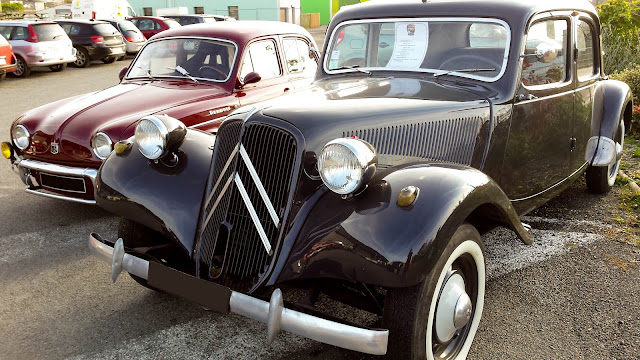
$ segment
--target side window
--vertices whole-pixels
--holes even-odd
[[[70,34],[70,33],[72,26],[71,24],[60,24],[63,29],[66,32],[64,33]]]
[[[245,53],[241,67],[240,76],[240,80],[243,81],[246,75],[251,72],[257,72],[263,80],[273,78],[281,75],[280,67],[276,50],[276,46],[274,40],[263,40],[250,44]]]
[[[309,58],[309,54],[310,48],[308,43],[302,39],[290,38],[283,39],[283,45],[288,71],[293,74],[298,73],[304,74],[307,73],[315,73],[317,65],[314,61]]]
[[[29,36],[27,28],[25,27],[17,26],[19,27],[16,27],[14,32],[12,36],[12,40],[25,40],[29,39]]]
[[[12,27],[6,26],[0,26],[0,35],[2,35],[5,39],[10,40],[11,40],[11,37]]]
[[[162,29],[162,25],[159,23],[155,21],[154,22],[154,26],[155,30],[160,30]]]
[[[567,52],[568,24],[567,20],[554,19],[535,22],[529,29],[525,46],[525,55],[522,68],[522,81],[524,85],[531,86],[551,84],[564,82],[567,78]]]
[[[592,26],[587,22],[578,19],[577,26],[577,47],[578,51],[577,64],[577,74],[578,78],[588,78],[594,75],[596,67],[595,64],[594,39],[596,39]]]
[[[154,22],[151,20],[145,19],[142,19],[138,22],[140,23],[136,26],[141,30],[153,30]]]
[[[77,25],[73,25],[70,30],[69,33],[69,35],[79,35],[81,32],[81,26]]]

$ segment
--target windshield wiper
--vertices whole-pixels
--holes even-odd
[[[448,75],[455,72],[462,73],[472,73],[479,72],[496,71],[496,69],[494,68],[471,68],[469,69],[465,69],[451,70],[440,73],[434,73],[433,77],[436,79],[441,76],[446,75]]]
[[[138,66],[147,76],[147,77],[153,81],[155,81],[155,78],[151,75],[151,71],[147,67],[142,64],[138,65]]]
[[[171,67],[167,67],[168,69],[176,71],[182,75],[187,77],[191,80],[194,81],[195,84],[198,84],[198,80],[191,75],[187,70],[182,67],[178,65],[175,68]]]
[[[349,66],[343,66],[338,68],[332,69],[330,70],[344,70],[346,69],[351,70],[355,70],[364,73],[368,75],[371,75],[371,71],[366,70],[364,69],[360,69],[359,66],[361,65],[353,65]]]

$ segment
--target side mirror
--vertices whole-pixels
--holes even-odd
[[[128,70],[128,67],[124,67],[120,70],[119,75],[119,80],[122,81]]]
[[[309,57],[315,61],[315,62],[319,64],[320,62],[320,56],[319,52],[315,49],[314,48],[310,48],[309,53]]]
[[[252,83],[256,83],[260,81],[261,80],[261,76],[256,72],[250,72],[244,77],[244,81],[240,81],[239,78],[236,82],[237,88],[241,89],[245,86]]]
[[[556,59],[560,51],[558,44],[551,42],[546,41],[541,43],[536,46],[535,54],[539,62],[548,63]]]

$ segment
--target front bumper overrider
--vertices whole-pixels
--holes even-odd
[[[229,312],[241,315],[267,324],[269,342],[273,341],[278,331],[283,330],[318,341],[351,350],[377,355],[386,355],[389,331],[384,329],[367,329],[344,324],[290,309],[284,307],[283,297],[280,288],[273,291],[269,302],[235,291],[218,284],[191,276],[153,261],[149,261],[130,254],[125,253],[122,238],[112,245],[93,232],[89,239],[89,248],[92,254],[101,260],[112,264],[111,280],[115,282],[122,270],[146,280],[149,286],[184,298],[216,311],[225,313]]]

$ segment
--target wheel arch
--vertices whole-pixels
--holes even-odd
[[[374,180],[367,191],[349,200],[341,199],[337,194],[327,193],[322,197],[306,217],[306,221],[289,253],[283,255],[287,257],[275,282],[319,278],[332,278],[359,282],[384,287],[407,287],[420,283],[428,274],[457,228],[466,222],[479,227],[481,233],[500,224],[512,228],[523,242],[531,244],[533,239],[530,232],[525,229],[509,199],[495,182],[479,170],[464,166],[437,164],[422,164],[396,169]],[[417,186],[420,190],[415,203],[405,209],[396,204],[398,192],[406,186]],[[380,187],[389,187],[384,196]]]

